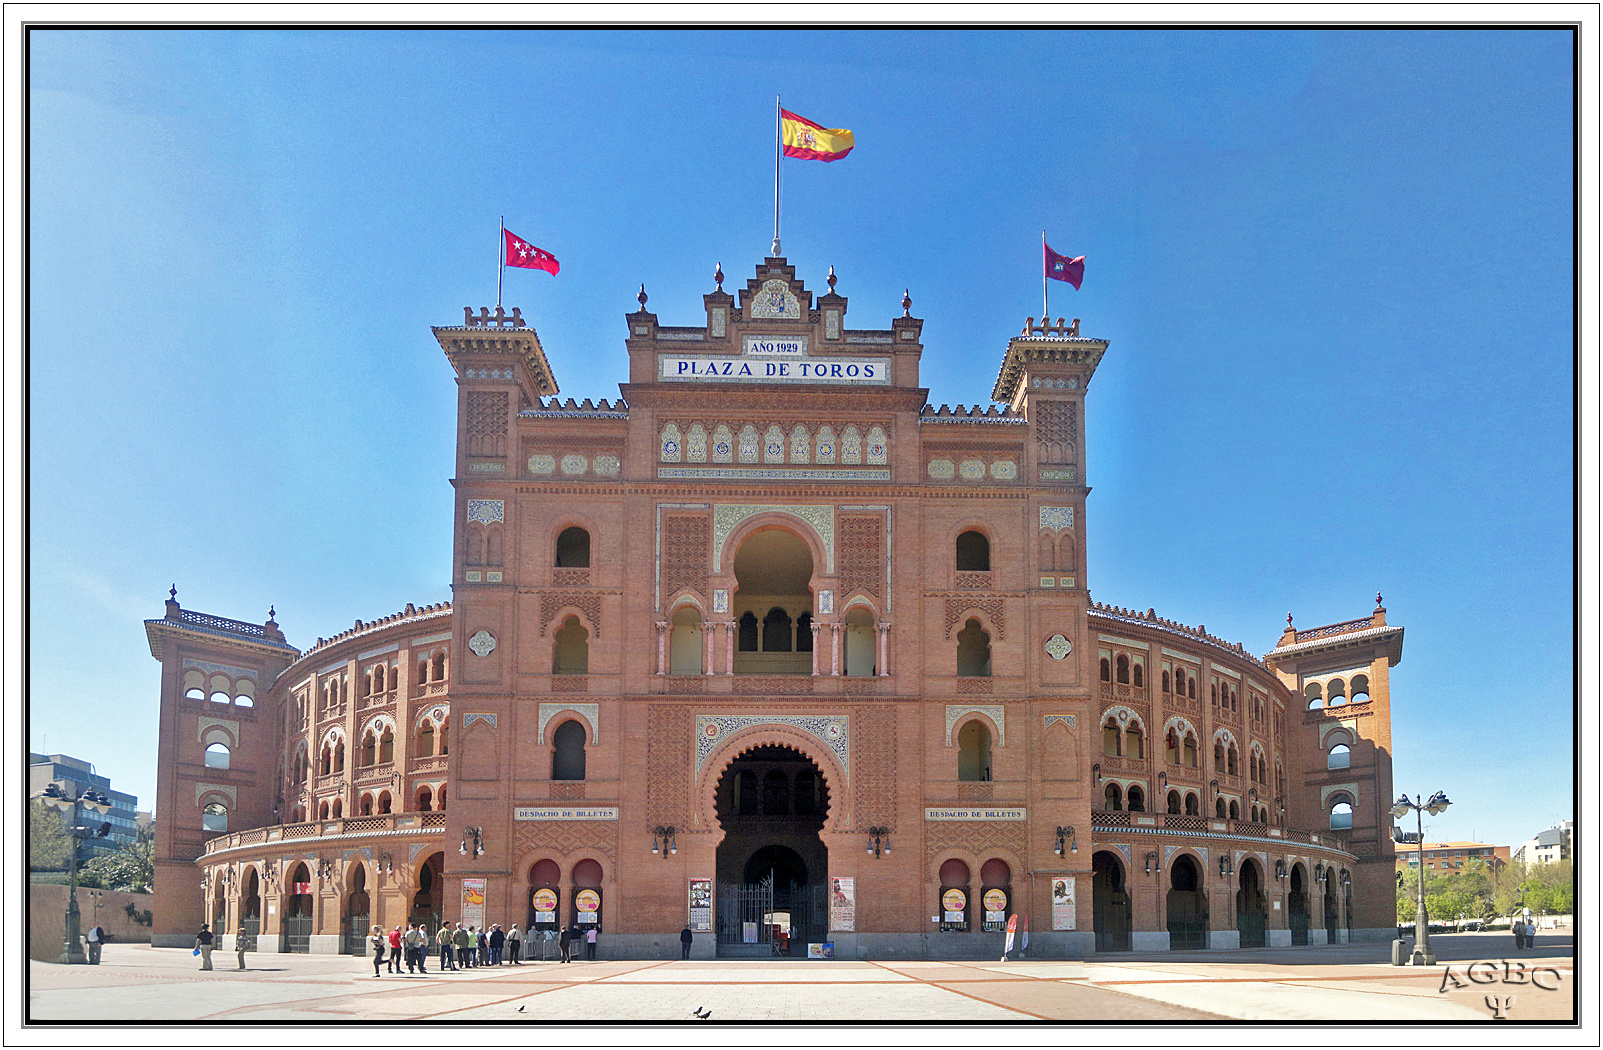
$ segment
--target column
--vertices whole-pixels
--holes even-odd
[[[877,663],[879,676],[889,676],[888,657],[888,632],[891,626],[887,623],[878,623],[877,627],[878,635],[878,658]]]
[[[715,646],[715,640],[717,624],[703,621],[704,675],[714,675],[716,672],[714,664]]]
[[[812,668],[811,672],[814,677],[819,676],[819,637],[821,625],[815,621],[810,624],[810,629],[812,637]]]
[[[841,672],[841,623],[831,623],[831,675],[839,676]]]
[[[734,660],[737,636],[737,623],[733,621],[727,621],[723,624],[726,644],[726,665],[725,674],[733,676],[734,671]]]
[[[657,654],[656,675],[663,675],[667,674],[667,625],[665,621],[656,621],[657,639]]]

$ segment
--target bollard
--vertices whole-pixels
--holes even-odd
[[[1408,953],[1405,940],[1400,938],[1392,940],[1391,961],[1393,966],[1402,966],[1406,964]]]

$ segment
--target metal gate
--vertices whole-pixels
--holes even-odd
[[[1290,914],[1291,945],[1296,946],[1305,946],[1309,944],[1309,916],[1307,910],[1294,910]]]
[[[773,880],[771,876],[759,884],[723,884],[719,886],[716,928],[716,943],[722,945],[752,943],[745,940],[745,923],[752,923],[755,927],[756,944],[772,944],[772,927],[766,919],[774,912]]]
[[[744,945],[750,954],[805,955],[809,943],[826,941],[828,936],[827,884],[791,884],[776,889],[771,876],[760,884],[724,884],[719,887],[715,943],[724,946]],[[755,942],[745,941],[746,923],[755,926]]]
[[[369,931],[368,914],[347,916],[344,923],[341,952],[348,955],[361,956],[365,955],[367,938]]]
[[[253,916],[243,919],[241,923],[245,930],[246,936],[246,950],[251,951],[256,951],[261,921],[259,916]]]
[[[283,922],[283,943],[285,953],[309,953],[309,945],[313,921],[311,915],[287,915]]]
[[[1247,908],[1238,912],[1238,923],[1239,943],[1241,948],[1256,947],[1264,947],[1266,942],[1266,927],[1267,917],[1264,912],[1253,908]]]

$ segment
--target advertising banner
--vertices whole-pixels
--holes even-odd
[[[954,888],[944,890],[941,898],[944,915],[944,921],[950,923],[960,923],[966,920],[967,895],[965,890]]]
[[[578,923],[583,924],[596,924],[598,920],[598,913],[601,899],[599,893],[593,889],[581,889],[575,896],[575,904],[578,914]]]
[[[532,903],[536,913],[536,924],[554,924],[556,920],[556,912],[558,900],[557,892],[550,888],[541,888],[534,891],[532,898]]]
[[[694,932],[710,932],[712,928],[712,900],[713,878],[692,878],[688,880],[689,926]]]
[[[1071,878],[1061,877],[1052,879],[1052,903],[1053,929],[1057,931],[1071,931],[1076,929],[1075,920],[1075,884]]]
[[[463,878],[461,885],[461,922],[480,928],[484,927],[486,882],[485,878]]]
[[[835,958],[833,942],[809,942],[806,956],[810,959],[831,959]]]
[[[757,937],[758,937],[757,923],[753,921],[746,921],[742,923],[742,942],[748,944],[753,944],[758,943]]]
[[[854,877],[831,877],[830,909],[830,930],[835,931],[855,931],[855,881]]]
[[[988,924],[997,924],[998,928],[1007,918],[1008,896],[1005,890],[998,888],[992,888],[985,891],[982,897],[984,912],[984,921]]]

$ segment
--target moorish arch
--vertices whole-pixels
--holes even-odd
[[[849,747],[842,747],[843,756],[816,735],[789,722],[774,721],[760,716],[722,716],[699,719],[693,792],[696,824],[702,828],[717,829],[716,794],[718,783],[732,762],[745,752],[761,746],[787,747],[810,759],[822,775],[830,800],[821,834],[834,834],[851,825],[851,797],[846,765],[849,760]],[[846,727],[847,719],[843,716],[794,716],[797,723],[822,723],[821,730],[827,734],[829,722]],[[708,725],[717,726],[722,730],[708,739]],[[743,723],[732,729],[723,728],[723,723]],[[849,730],[842,733],[849,739]]]

